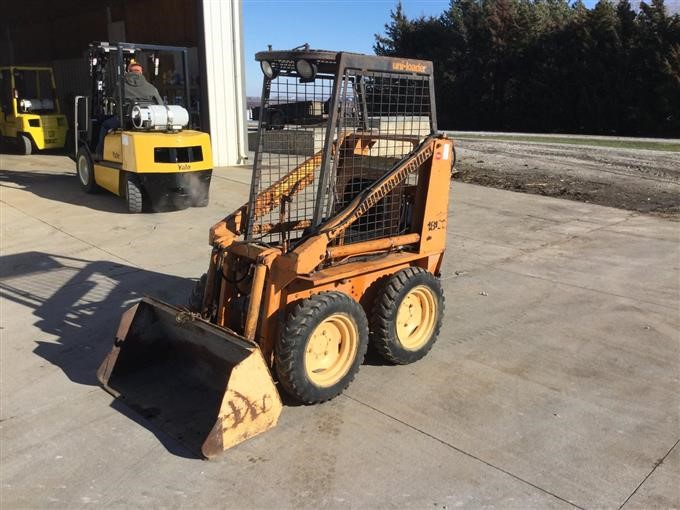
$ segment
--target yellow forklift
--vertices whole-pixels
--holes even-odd
[[[66,117],[61,114],[52,68],[46,67],[10,66],[0,68],[0,136],[3,142],[8,141],[16,144],[20,153],[30,155],[34,150],[59,149],[64,148],[68,126]]]
[[[188,128],[192,119],[190,112],[197,103],[191,99],[186,48],[143,44],[95,42],[90,45],[87,53],[90,75],[90,95],[75,97],[74,116],[75,156],[77,175],[81,188],[89,194],[104,189],[126,199],[128,211],[134,213],[208,205],[212,169],[212,154],[209,134]],[[166,85],[162,81],[169,76],[172,80],[174,95],[162,98],[156,90],[156,99],[132,97],[128,87],[132,77],[145,82],[145,86]],[[129,72],[131,64],[139,66],[144,72],[135,77]],[[169,69],[161,69],[162,61]]]

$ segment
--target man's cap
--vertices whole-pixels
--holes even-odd
[[[133,68],[137,67],[141,70],[139,71],[143,71],[143,66],[137,62],[133,60],[128,64],[127,71],[129,72],[133,72]]]

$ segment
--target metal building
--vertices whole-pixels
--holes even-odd
[[[23,0],[5,4],[0,22],[0,65],[45,65],[54,67],[58,96],[64,112],[72,118],[74,97],[87,92],[88,68],[83,55],[89,44],[94,41],[146,43],[188,47],[191,95],[198,127],[211,133],[214,166],[242,164],[247,157],[247,137],[243,37],[241,29],[241,0],[62,0],[58,3],[47,0]]]

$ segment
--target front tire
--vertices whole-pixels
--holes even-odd
[[[17,136],[17,141],[18,147],[20,154],[25,155],[31,155],[33,151],[33,146],[30,138],[27,135],[21,134]]]
[[[280,383],[287,392],[302,403],[311,404],[327,401],[339,395],[352,382],[364,359],[368,342],[368,323],[365,313],[359,304],[347,295],[339,292],[327,292],[314,295],[298,304],[288,318],[283,333],[275,345],[276,369]]]
[[[410,267],[395,273],[385,284],[380,295],[376,300],[372,315],[371,340],[372,344],[384,359],[395,364],[409,364],[422,358],[430,351],[438,336],[442,322],[444,307],[444,297],[439,280],[431,273],[419,267]]]
[[[98,191],[98,187],[95,181],[93,161],[89,152],[83,145],[78,150],[76,157],[76,165],[77,175],[81,189],[87,193],[91,194]]]
[[[143,209],[143,197],[141,184],[137,175],[133,173],[128,173],[126,180],[126,200],[129,213],[141,213]]]

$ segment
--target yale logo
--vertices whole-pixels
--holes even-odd
[[[178,169],[181,171],[189,170],[191,169],[191,165],[189,164],[180,164],[182,163],[178,164]]]
[[[392,62],[392,70],[422,73],[426,72],[425,71],[425,65],[421,64],[413,63],[405,61]]]

